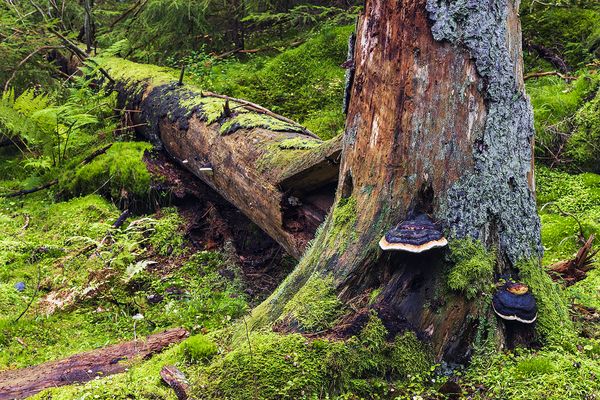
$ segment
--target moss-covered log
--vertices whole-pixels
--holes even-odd
[[[159,67],[141,65],[115,58],[104,61],[103,65],[116,82],[114,89],[119,91],[120,106],[143,111],[134,115],[134,123],[148,125],[138,129],[154,144],[161,145],[179,162],[238,208],[294,256],[299,258],[333,203],[339,168],[339,157],[342,145],[342,137],[325,142],[311,136],[299,126],[259,112],[248,104],[207,95],[198,88],[186,85],[179,86],[176,78]]]
[[[148,358],[161,351],[170,344],[180,342],[189,336],[189,332],[182,328],[174,328],[150,335],[144,340],[133,340],[82,353],[77,354],[57,360],[21,369],[9,371],[3,371],[0,375],[0,400],[25,399],[45,389],[89,381],[101,377],[121,373],[127,370],[131,365]]]
[[[555,293],[536,263],[542,252],[539,217],[535,205],[532,148],[534,132],[532,110],[524,90],[518,2],[511,0],[458,1],[436,0],[368,0],[357,26],[354,55],[355,71],[348,111],[336,201],[329,218],[298,266],[273,295],[253,311],[252,327],[278,323],[279,329],[313,331],[336,325],[337,314],[329,309],[340,305],[329,300],[332,292],[346,306],[346,319],[356,311],[356,304],[368,292],[379,307],[392,308],[400,315],[396,324],[414,329],[431,341],[435,358],[463,362],[485,343],[496,347],[537,337],[532,326],[516,327],[526,333],[512,335],[499,324],[490,306],[494,283],[501,277],[525,280],[539,302],[548,306],[536,323],[544,330],[566,317],[565,310],[549,309],[560,306],[543,295]],[[381,250],[377,243],[389,228],[403,220],[410,213],[428,213],[439,222],[450,246],[417,254]],[[331,283],[330,290],[310,291],[317,281]],[[388,331],[399,329],[388,320]]]

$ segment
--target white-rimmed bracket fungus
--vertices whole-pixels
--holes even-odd
[[[528,324],[532,323],[536,320],[538,311],[534,297],[529,290],[527,286],[521,283],[515,283],[509,282],[502,286],[492,298],[492,307],[497,315],[506,320],[514,320]]]
[[[447,246],[447,241],[440,231],[434,224],[432,219],[426,214],[422,214],[413,219],[405,221],[398,225],[391,228],[382,238],[379,243],[382,250],[398,250],[419,253],[433,248]]]

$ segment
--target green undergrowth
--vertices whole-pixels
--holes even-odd
[[[600,176],[592,173],[573,175],[554,169],[549,169],[543,166],[537,166],[536,171],[538,209],[542,224],[542,241],[545,249],[542,265],[547,266],[562,260],[572,258],[583,244],[592,234],[597,235],[600,231],[600,207],[598,203],[600,196]],[[565,289],[569,299],[589,307],[600,307],[600,297],[597,289],[600,285],[600,271],[594,269],[588,273],[587,278]],[[600,245],[597,238],[593,243],[592,250],[598,249]]]
[[[533,352],[524,349],[498,354],[493,358],[473,360],[470,367],[463,376],[463,388],[470,388],[471,399],[521,399],[542,400],[550,398],[571,399],[592,399],[600,396],[600,389],[597,378],[600,373],[600,345],[597,339],[584,339],[564,334],[559,340],[549,343],[541,351]]]
[[[549,4],[558,4],[558,6],[537,3],[531,0],[521,2],[520,13],[524,38],[528,38],[534,42],[554,50],[574,70],[578,69],[595,59],[600,58],[600,45],[599,41],[600,35],[600,9],[592,2],[580,1],[569,1],[567,6],[562,2],[554,2]]]
[[[40,192],[26,197],[21,204],[10,206],[10,199],[1,199],[0,223],[0,370],[19,368],[131,339],[136,335],[142,336],[171,327],[182,326],[192,331],[220,329],[244,313],[247,307],[245,294],[238,278],[240,274],[226,251],[216,253],[202,252],[191,255],[184,236],[183,220],[174,208],[165,208],[155,215],[131,216],[121,228],[112,231],[111,226],[121,213],[112,203],[97,195],[90,195],[55,204]],[[13,285],[22,281],[26,288],[19,293]],[[235,279],[231,279],[220,270],[231,270]],[[131,318],[137,314],[144,316],[141,322]],[[27,310],[27,305],[35,294],[34,303]],[[22,340],[28,347],[21,346],[16,338]],[[35,292],[40,279],[40,291]],[[25,230],[26,217],[30,222]],[[17,323],[16,318],[25,311]]]
[[[576,140],[570,136],[580,137],[578,126],[582,133],[589,125],[593,131],[595,125],[585,122],[580,116],[582,112],[581,107],[594,96],[598,86],[593,80],[598,81],[598,74],[590,75],[595,70],[583,70],[578,73],[579,79],[568,83],[556,76],[549,76],[526,80],[526,90],[531,99],[534,115],[536,135],[536,145],[535,149],[537,157],[552,157],[552,153],[557,154],[559,148],[566,142],[566,152],[568,157],[562,156],[563,159],[572,159],[582,167],[590,166],[589,154],[595,154],[593,150],[583,146],[585,137]],[[548,159],[542,158],[548,162],[555,161],[552,158]],[[592,110],[588,105],[587,114]]]
[[[578,127],[569,140],[566,153],[578,165],[585,170],[598,172],[598,168],[600,165],[600,150],[597,146],[600,140],[600,92],[598,92],[593,100],[589,101],[579,109],[574,119],[574,124]]]
[[[345,70],[339,66],[346,60],[348,37],[354,26],[348,26],[339,28],[328,28],[296,48],[290,48],[273,57],[259,55],[255,56],[250,55],[247,59],[240,61],[227,60],[207,65],[205,57],[200,53],[195,57],[186,58],[187,69],[193,71],[190,81],[196,85],[210,91],[250,101],[265,107],[276,113],[283,115],[303,125],[324,139],[332,138],[343,130],[345,117],[341,110]],[[172,66],[179,66],[178,62],[172,60]]]
[[[185,373],[197,398],[229,399],[343,399],[364,398],[387,399],[411,399],[416,395],[424,394],[441,396],[435,389],[445,380],[433,378],[433,356],[429,346],[419,341],[412,332],[399,333],[392,342],[386,341],[387,332],[375,312],[371,312],[369,320],[358,336],[351,337],[347,340],[311,339],[298,334],[283,335],[275,332],[253,332],[248,335],[246,341],[232,350],[227,345],[232,331],[229,327],[203,335],[193,336],[145,362],[129,364],[126,373],[97,379],[80,386],[68,386],[46,390],[33,398],[74,399],[82,396],[96,398],[113,398],[161,396],[166,399],[175,399],[175,393],[161,381],[159,372],[164,364],[174,365]]]
[[[581,239],[587,240],[589,236],[600,232],[600,226],[598,222],[600,218],[600,176],[592,173],[574,175],[555,169],[550,169],[544,166],[536,166],[536,173],[537,190],[536,192],[538,207],[542,224],[542,241],[545,247],[543,265],[547,265],[572,256],[582,246]],[[581,233],[579,223],[581,223],[582,232]]]

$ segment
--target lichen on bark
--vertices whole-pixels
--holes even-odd
[[[521,61],[513,59],[520,51],[511,51],[508,44],[509,32],[507,18],[510,6],[518,11],[518,4],[512,4],[512,0],[427,0],[427,9],[434,24],[431,29],[434,38],[439,41],[445,41],[468,48],[481,78],[481,88],[486,102],[487,114],[486,126],[482,137],[478,138],[473,149],[475,165],[474,172],[458,180],[448,193],[444,207],[449,233],[459,238],[469,237],[487,242],[489,235],[498,235],[500,249],[513,266],[520,259],[542,256],[540,219],[537,214],[534,194],[528,186],[527,174],[531,172],[531,139],[534,134],[533,114],[529,99],[525,94],[514,66]]]

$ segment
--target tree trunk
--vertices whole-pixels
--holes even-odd
[[[180,342],[190,335],[184,328],[174,328],[148,336],[145,340],[129,341],[78,354],[26,368],[9,371],[3,371],[0,375],[0,400],[24,399],[48,388],[86,382],[96,378],[121,373],[138,361],[150,357],[172,343]]]
[[[112,59],[103,64],[117,83],[115,89],[119,91],[119,106],[143,111],[133,115],[134,125],[148,123],[149,127],[137,128],[154,144],[161,145],[179,162],[240,210],[295,257],[299,258],[333,203],[338,175],[342,137],[325,142],[308,135],[302,127],[253,111],[257,108],[242,101],[230,101],[203,93],[198,89],[187,85],[179,86],[175,78],[162,72],[160,67],[144,66],[120,59]]]
[[[517,261],[540,257],[542,253],[540,226],[534,195],[532,143],[534,133],[532,111],[524,91],[518,4],[510,0],[485,0],[476,2],[436,0],[368,0],[358,23],[354,59],[356,67],[346,124],[336,202],[321,232],[298,266],[274,294],[253,311],[252,326],[264,326],[278,321],[292,328],[299,325],[292,314],[284,315],[285,306],[307,283],[327,277],[332,278],[338,299],[347,304],[369,290],[380,290],[376,302],[382,307],[392,307],[401,319],[430,339],[437,360],[444,358],[462,362],[467,359],[479,327],[494,317],[484,292],[470,300],[462,293],[448,290],[444,278],[449,263],[444,262],[445,249],[436,249],[417,254],[381,250],[377,243],[389,228],[406,218],[408,213],[428,213],[441,223],[443,232],[449,241],[467,238],[479,240],[496,256],[495,277],[515,275]]]

